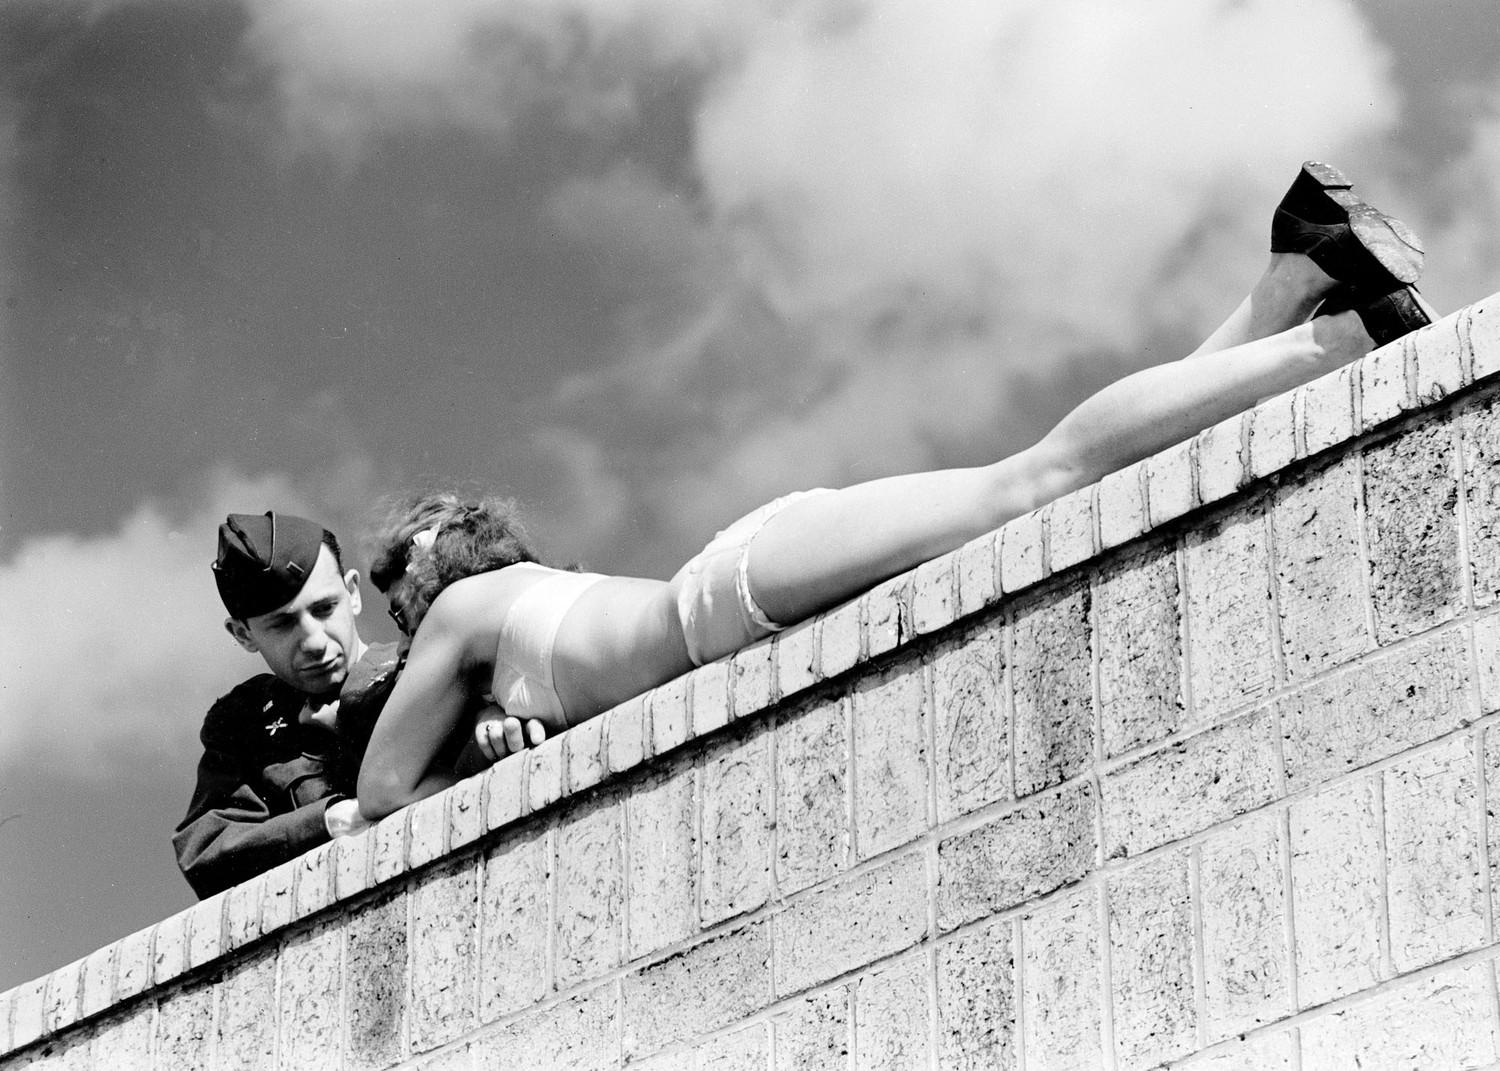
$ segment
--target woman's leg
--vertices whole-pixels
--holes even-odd
[[[1274,335],[1223,349],[1218,360],[1183,360],[1145,369],[1115,382],[1084,401],[1034,446],[991,465],[889,477],[794,502],[767,522],[749,547],[748,576],[750,591],[770,619],[787,625],[835,605],[887,578],[955,548],[1025,512],[1172,445],[1255,404],[1256,400],[1288,390],[1364,355],[1374,346],[1356,313],[1320,317]]]
[[[1294,253],[1272,253],[1265,269],[1250,292],[1224,322],[1187,357],[1201,357],[1276,334],[1307,321],[1320,303],[1338,283],[1324,272],[1307,256]]]

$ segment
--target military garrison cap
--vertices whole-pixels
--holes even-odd
[[[230,514],[218,530],[218,555],[212,567],[220,596],[231,617],[244,619],[273,611],[293,599],[311,575],[326,535],[324,527],[298,516],[267,511],[264,515]]]

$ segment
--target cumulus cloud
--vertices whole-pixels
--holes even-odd
[[[186,511],[158,502],[143,503],[112,532],[86,538],[62,533],[26,539],[0,567],[0,770],[22,764],[92,780],[119,775],[143,759],[166,756],[188,769],[195,755],[197,730],[210,702],[239,680],[264,669],[259,660],[239,649],[222,628],[223,615],[208,567],[214,552],[217,525],[227,513],[259,509],[262,503],[317,517],[328,516],[322,496],[306,493],[306,479],[219,471],[208,475]]]
[[[1250,0],[1221,6],[1181,0],[1123,7],[1104,0],[977,0],[933,6],[916,0],[842,0],[704,5],[667,0],[275,2],[253,6],[250,50],[273,70],[293,144],[357,159],[384,135],[412,128],[461,128],[506,147],[520,124],[550,124],[595,146],[550,198],[559,240],[586,247],[616,270],[623,305],[598,368],[560,382],[534,448],[564,442],[554,507],[583,553],[618,542],[622,517],[675,553],[759,498],[793,487],[985,457],[1021,446],[1037,429],[1015,386],[1048,382],[1095,354],[1103,380],[1210,329],[1248,287],[1263,258],[1270,208],[1302,159],[1379,142],[1399,113],[1386,55],[1351,0]],[[691,130],[681,169],[621,161],[618,139],[629,136],[649,99],[687,79]],[[601,487],[609,508],[584,508]]]

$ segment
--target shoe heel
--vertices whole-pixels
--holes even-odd
[[[1331,165],[1315,161],[1306,161],[1302,166],[1302,172],[1300,178],[1305,175],[1307,180],[1323,189],[1350,189],[1352,185],[1339,169]]]

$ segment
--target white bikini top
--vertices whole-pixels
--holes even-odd
[[[529,570],[546,574],[515,598],[501,625],[490,695],[509,715],[524,719],[538,718],[567,725],[567,717],[554,685],[552,661],[556,636],[563,617],[585,591],[606,577],[602,574],[561,571],[532,563],[519,563],[508,568]]]

